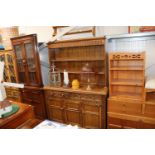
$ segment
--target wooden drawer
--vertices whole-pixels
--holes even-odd
[[[63,99],[68,97],[69,95],[70,94],[65,92],[59,91],[46,91],[46,99],[49,100],[53,99],[54,98],[58,98]]]
[[[154,124],[152,123],[142,122],[141,130],[142,129],[155,129],[155,122]]]
[[[102,100],[102,96],[100,95],[94,95],[90,94],[84,95],[85,94],[81,95],[81,100],[92,101],[101,101]]]
[[[139,128],[140,124],[140,122],[138,121],[129,120],[123,119],[112,117],[108,117],[108,128],[111,129],[122,129],[120,128],[127,129],[134,129]]]
[[[99,114],[101,106],[101,103],[96,101],[97,102],[93,101],[95,102],[89,102],[85,101],[82,105],[82,110],[84,113],[87,112]]]
[[[123,125],[122,123],[124,129],[138,129],[140,125],[140,122],[138,121],[128,120],[124,120],[122,121]]]
[[[81,106],[81,102],[80,101],[72,100],[65,100],[64,103],[66,109],[71,109],[80,111],[78,110],[82,109],[80,108]]]
[[[117,118],[112,117],[108,117],[108,128],[111,129],[121,129],[122,127],[122,120]]]
[[[142,104],[138,103],[136,103],[133,99],[133,102],[127,102],[121,101],[117,100],[119,101],[112,100],[108,100],[108,112],[112,112],[125,114],[138,115],[142,115]]]
[[[33,101],[37,101],[38,103],[38,100],[41,100],[42,94],[44,92],[40,91],[35,91],[31,92],[32,94],[31,93]]]
[[[81,98],[81,94],[75,93],[71,93],[69,94],[68,92],[68,99],[75,100],[80,100]]]
[[[21,98],[19,90],[15,88],[9,87],[4,88],[6,89],[6,92],[7,98],[15,101],[21,101]]]
[[[146,116],[151,117],[155,118],[155,104],[145,104],[144,116],[148,117]]]
[[[32,91],[24,89],[22,91],[21,89],[22,97],[22,98],[27,99],[32,99],[33,95],[32,97]]]
[[[61,99],[57,98],[54,98],[50,100],[47,100],[47,104],[51,106],[58,107],[63,107],[63,101]]]

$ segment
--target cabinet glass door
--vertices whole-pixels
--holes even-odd
[[[8,66],[6,67],[8,67],[9,77],[9,81],[12,82],[16,83],[16,77],[15,72],[13,59],[13,55],[9,54],[6,54],[6,57]]]
[[[16,55],[16,59],[18,72],[19,82],[22,83],[26,83],[26,72],[25,67],[26,63],[24,59],[23,60],[22,50],[22,46],[20,45],[15,45],[14,47]]]
[[[0,54],[0,61],[4,62],[4,70],[3,79],[6,83],[9,79],[7,72],[7,69],[5,57],[5,54]]]
[[[29,82],[29,84],[32,85],[36,85],[38,80],[37,79],[37,73],[36,73],[37,71],[35,62],[35,58],[33,50],[33,45],[30,41],[30,43],[25,43],[25,48],[27,63],[28,74],[29,78],[28,76]]]

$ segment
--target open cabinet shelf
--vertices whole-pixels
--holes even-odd
[[[111,85],[127,85],[131,86],[129,85],[134,86],[140,86],[138,87],[142,86],[143,88],[144,84],[142,80],[125,79],[115,79],[117,80],[112,80]]]
[[[144,73],[145,63],[145,53],[143,52],[137,53],[125,52],[123,53],[120,52],[116,53],[110,53],[109,56],[109,81],[110,93],[110,97],[116,96],[117,97],[128,97],[142,99],[144,98],[144,77],[145,71]]]
[[[94,81],[91,83],[96,83],[96,87],[99,85],[106,86],[106,73],[105,75],[106,65],[105,58],[106,56],[104,46],[104,39],[102,38],[95,38],[90,39],[82,39],[71,41],[61,41],[54,43],[50,43],[48,44],[49,52],[49,57],[50,67],[54,62],[54,64],[59,71],[63,74],[64,70],[68,71],[69,76],[70,86],[74,79],[78,79],[82,85],[81,76],[83,74],[88,74],[88,72],[82,72],[82,68],[88,63],[89,65],[92,69],[93,70],[89,72],[90,76],[94,76]],[[61,75],[61,83],[63,83],[63,78]],[[76,45],[72,47],[72,43]],[[86,46],[84,46],[84,43],[86,43]]]
[[[88,58],[87,56],[87,59],[58,59],[54,60],[54,59],[50,61],[55,62],[59,62],[72,61],[84,61],[86,62],[89,61],[87,62],[92,61],[103,61],[103,59],[101,57],[100,59],[98,58],[94,59],[96,58]]]
[[[120,66],[122,67],[113,67],[109,69],[112,70],[131,70],[136,71],[140,70],[140,71],[145,69],[143,67],[139,67],[135,66],[134,68],[134,66],[130,67],[124,66]]]

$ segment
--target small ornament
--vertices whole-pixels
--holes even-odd
[[[56,69],[55,65],[53,64],[55,63],[53,63],[49,72],[49,76],[50,86],[59,87],[61,86],[61,75],[58,69]]]
[[[80,84],[78,80],[76,79],[75,78],[72,82],[72,89],[75,89],[73,90],[79,89]]]
[[[64,70],[64,87],[68,87],[69,83],[68,72]]]
[[[81,81],[85,87],[86,90],[91,90],[92,89],[92,85],[95,85],[93,83],[95,75],[95,73],[94,73],[92,68],[89,63],[86,63],[82,68]]]

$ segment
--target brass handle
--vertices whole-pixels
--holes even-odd
[[[24,59],[22,59],[23,64],[26,65],[26,60]]]

